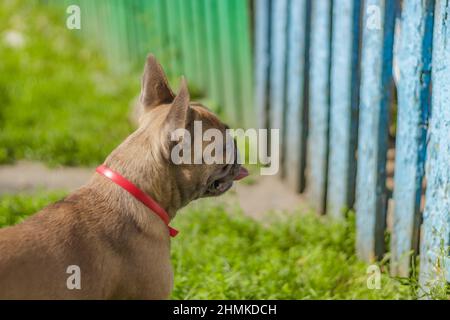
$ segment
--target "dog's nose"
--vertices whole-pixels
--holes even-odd
[[[245,167],[241,166],[240,167],[239,172],[237,176],[234,179],[235,181],[240,180],[248,176],[249,174],[248,170]]]

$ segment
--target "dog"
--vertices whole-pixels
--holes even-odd
[[[173,273],[170,260],[170,237],[167,224],[156,214],[126,190],[106,176],[95,172],[89,182],[62,200],[50,205],[17,225],[0,229],[0,299],[168,299],[173,287]],[[182,78],[178,94],[174,94],[169,85],[164,71],[153,55],[149,55],[144,69],[140,98],[143,110],[137,129],[107,157],[103,165],[125,178],[162,207],[171,220],[175,217],[178,210],[197,198],[221,195],[231,187],[234,180],[246,176],[249,172],[235,160],[231,163],[197,164],[174,164],[171,160],[171,151],[175,147],[170,134],[179,127],[193,133],[195,121],[201,121],[203,131],[213,128],[225,134],[227,127],[208,109],[200,104],[191,102],[186,80]],[[70,277],[79,276],[72,284]]]

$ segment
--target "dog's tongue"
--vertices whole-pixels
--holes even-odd
[[[238,174],[234,179],[235,181],[240,180],[248,176],[249,174],[248,170],[244,167],[242,166],[241,165],[240,170]]]

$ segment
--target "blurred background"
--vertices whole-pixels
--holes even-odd
[[[181,75],[187,76],[192,100],[203,102],[233,127],[250,127],[261,126],[265,114],[270,112],[265,104],[254,105],[254,58],[256,0],[2,0],[0,4],[0,227],[5,227],[19,222],[51,202],[59,199],[88,179],[94,169],[134,128],[133,111],[140,88],[140,76],[148,53],[155,54],[167,73],[172,87],[176,92]],[[369,284],[368,263],[359,260],[355,253],[355,218],[352,211],[340,219],[333,220],[317,215],[295,188],[288,188],[277,176],[262,180],[252,177],[245,180],[223,198],[195,202],[179,214],[173,225],[182,231],[172,244],[175,278],[174,299],[413,299],[418,297],[419,285],[416,269],[403,278],[389,276],[389,252],[373,264],[379,271],[381,290],[374,290]],[[80,7],[80,29],[68,29],[68,19],[74,15],[73,5]],[[260,13],[268,20],[267,25],[276,23],[270,20],[273,1],[263,0]],[[270,54],[276,54],[275,68],[287,53],[283,44]],[[435,298],[448,298],[446,285],[433,293]],[[262,18],[261,28],[263,44],[271,41]],[[296,79],[304,79],[297,68],[288,68]],[[297,16],[302,23],[308,23],[309,11],[298,11],[305,13],[305,18]],[[300,35],[295,20],[291,24],[294,36]],[[288,36],[282,29],[274,29],[278,38]],[[287,5],[284,11],[273,12],[287,18],[289,11]],[[262,95],[265,99],[269,84],[262,84]],[[279,119],[285,118],[284,113],[272,106]],[[278,84],[274,75],[271,86],[286,89]],[[298,111],[306,100],[299,96]],[[295,128],[302,122],[291,117]],[[297,180],[302,177],[287,172]],[[298,133],[294,139],[304,140]],[[306,59],[302,51],[297,56]],[[308,44],[303,51],[307,56]],[[301,166],[290,167],[305,170]]]
[[[0,111],[0,124],[4,127],[0,136],[0,164],[23,158],[67,165],[92,165],[99,162],[131,129],[125,120],[132,100],[139,92],[139,82],[146,56],[150,52],[155,54],[169,76],[172,87],[176,90],[181,75],[187,76],[192,98],[203,102],[226,119],[232,125],[250,125],[252,121],[252,82],[250,2],[241,0],[219,1],[188,0],[148,1],[135,0],[61,1],[15,1],[5,0],[0,7],[2,36],[0,58],[0,99],[2,107]],[[71,14],[70,5],[78,5],[80,9],[80,29],[70,29],[65,25]],[[93,146],[89,137],[96,133],[99,138]]]

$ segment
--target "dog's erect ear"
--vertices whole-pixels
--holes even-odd
[[[146,110],[150,110],[155,107],[162,104],[168,104],[173,102],[175,96],[169,86],[167,78],[161,66],[157,61],[155,57],[151,53],[147,58],[146,64],[144,69],[144,73],[142,79],[142,85],[141,90],[140,101]]]
[[[166,122],[170,127],[172,131],[179,128],[185,128],[187,124],[189,115],[189,108],[190,96],[187,83],[184,77],[181,80],[179,92],[174,99],[172,104],[170,108],[171,108],[167,116]]]

